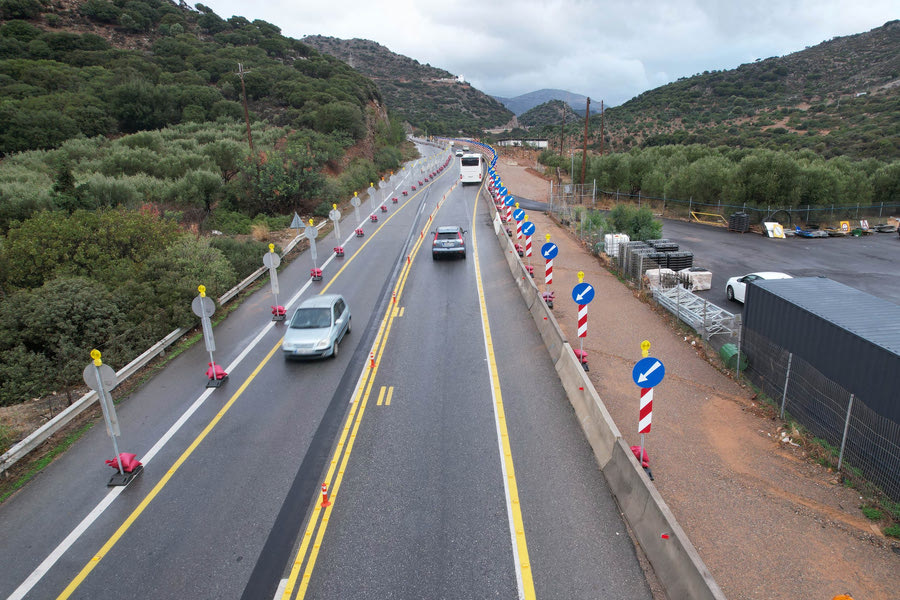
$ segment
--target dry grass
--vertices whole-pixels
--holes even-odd
[[[268,225],[264,223],[258,223],[252,225],[251,230],[251,235],[254,240],[260,242],[264,242],[268,241],[270,235],[270,231]]]

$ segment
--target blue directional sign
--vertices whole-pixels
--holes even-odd
[[[525,222],[522,226],[522,231],[523,235],[528,236],[532,236],[535,231],[535,223],[528,221],[530,222]]]
[[[520,221],[524,220],[525,216],[525,210],[521,208],[517,209],[513,211],[513,216],[514,220],[519,221]]]
[[[503,187],[501,182],[501,186],[498,190],[498,193],[501,195],[506,195],[508,194],[508,190],[504,185]]]
[[[506,196],[504,201],[504,205],[508,207],[511,207],[515,205],[515,198],[512,196]]]
[[[542,245],[541,253],[544,258],[548,260],[555,258],[558,254],[558,245],[549,242]]]
[[[576,285],[573,289],[572,295],[573,299],[577,304],[582,305],[588,304],[593,300],[595,292],[594,288],[589,284],[583,282]]]
[[[665,368],[663,364],[659,359],[651,357],[646,357],[637,362],[633,369],[632,376],[636,385],[641,388],[650,388],[654,387],[660,383],[664,377],[665,373]]]

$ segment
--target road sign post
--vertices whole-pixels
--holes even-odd
[[[549,287],[552,283],[553,259],[558,255],[558,246],[550,242],[551,235],[546,233],[546,243],[542,246],[541,251],[542,256],[545,258],[545,285]]]
[[[354,209],[356,223],[360,223],[359,208],[361,202],[358,196],[358,192],[354,192],[354,195],[350,202]]]
[[[227,377],[227,373],[219,366],[214,361],[213,353],[216,348],[210,318],[215,312],[215,302],[205,294],[206,289],[204,285],[198,286],[199,295],[194,298],[192,302],[192,312],[201,318],[201,323],[205,345],[210,357],[209,368],[206,373],[208,379],[206,387],[218,388]]]
[[[513,213],[513,217],[517,224],[516,227],[516,241],[520,242],[522,238],[522,222],[525,218],[525,213],[524,209],[519,208],[519,204],[515,203],[516,209]]]
[[[115,457],[111,460],[105,461],[108,465],[116,469],[117,473],[110,479],[108,486],[126,486],[143,471],[143,467],[133,454],[124,454],[120,453],[117,440],[121,433],[114,403],[109,393],[117,384],[117,377],[115,372],[110,366],[102,364],[101,353],[95,349],[90,352],[92,360],[85,368],[83,372],[83,379],[89,388],[97,392],[108,434],[112,441]]]
[[[580,337],[580,357],[583,356],[583,338],[586,337],[587,327],[587,305],[593,300],[595,293],[593,286],[583,282],[584,276],[584,271],[579,271],[577,275],[579,282],[573,289],[572,294],[573,299],[578,305],[577,338]]]
[[[333,208],[329,213],[329,218],[333,221],[333,225],[337,242],[340,244],[341,240],[340,227],[339,225],[341,217],[341,212],[337,209],[337,204],[333,204]]]
[[[525,222],[522,226],[522,232],[525,237],[525,255],[528,260],[529,267],[531,266],[532,246],[532,237],[535,232],[535,227],[534,223],[529,221],[529,216],[526,214],[524,218]]]
[[[274,297],[274,304],[272,307],[272,321],[283,321],[285,318],[284,306],[279,305],[277,297],[279,292],[279,288],[277,268],[280,264],[280,258],[278,254],[274,252],[274,244],[269,243],[269,253],[264,254],[263,259],[264,266],[268,267],[269,271],[272,292]]]
[[[652,410],[653,388],[661,382],[665,374],[665,367],[661,361],[649,356],[650,342],[645,340],[641,343],[642,359],[635,364],[632,373],[633,381],[640,389],[639,422],[638,426],[640,437],[640,450],[639,461],[643,464],[645,453],[645,434],[650,432],[652,420]],[[649,467],[645,467],[651,480],[653,479]]]

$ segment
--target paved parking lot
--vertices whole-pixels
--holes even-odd
[[[858,238],[813,238],[791,237],[784,239],[770,239],[754,233],[735,233],[719,227],[666,219],[663,226],[663,236],[679,244],[680,249],[694,252],[694,265],[709,269],[712,273],[712,289],[697,294],[713,303],[732,312],[742,312],[742,304],[726,300],[725,285],[728,278],[756,271],[780,271],[796,276],[823,276],[900,305],[900,288],[897,283],[900,272],[900,238],[897,234],[876,233]]]

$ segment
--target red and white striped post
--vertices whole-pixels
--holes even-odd
[[[652,414],[652,408],[653,388],[640,388],[640,395],[639,422],[639,433],[642,435],[650,432],[651,428]],[[642,441],[642,448],[643,446],[643,439]]]
[[[545,260],[545,285],[550,286],[552,283],[553,261],[552,257]],[[551,238],[551,234],[546,234],[545,238],[548,244]]]
[[[321,507],[324,508],[331,506],[331,503],[328,498],[327,483],[323,482],[321,490],[322,496],[322,500]]]
[[[652,414],[652,404],[653,392],[652,388],[641,388],[640,393],[639,421],[640,447],[640,462],[643,464],[645,453],[645,442],[644,435],[650,432],[651,428]],[[641,343],[642,357],[646,358],[649,356],[650,342],[645,340]]]
[[[522,221],[517,221],[516,224],[516,238],[517,242],[520,242],[522,238]]]

